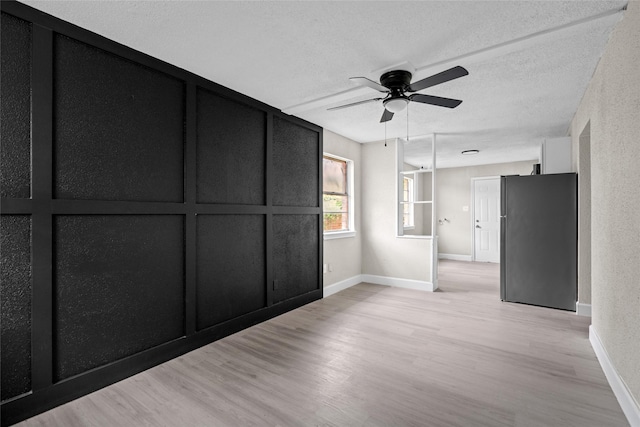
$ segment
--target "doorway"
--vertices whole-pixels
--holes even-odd
[[[472,203],[473,207],[472,222],[473,231],[472,233],[473,261],[480,262],[488,262],[499,263],[500,259],[500,177],[483,177],[481,178],[472,178]]]
[[[579,137],[578,146],[578,249],[578,299],[577,310],[579,314],[591,315],[591,198],[591,154],[590,122],[588,122]]]

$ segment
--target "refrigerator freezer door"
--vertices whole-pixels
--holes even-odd
[[[506,176],[501,176],[501,185],[500,192],[501,196],[500,213],[500,279],[500,296],[502,301],[507,300],[506,293],[506,274],[505,270],[506,262],[506,252],[505,248],[506,240]]]
[[[503,207],[502,230],[503,248],[501,271],[501,298],[506,301],[518,302],[575,311],[577,294],[577,174],[555,174],[553,175],[511,176],[503,178]]]

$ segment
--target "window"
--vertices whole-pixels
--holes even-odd
[[[415,200],[414,195],[414,179],[410,177],[405,176],[403,179],[403,195],[402,199],[403,203],[403,228],[408,229],[415,227],[414,220],[414,204]]]
[[[354,225],[353,192],[353,161],[328,154],[323,155],[323,225],[325,238],[350,237],[355,235]]]

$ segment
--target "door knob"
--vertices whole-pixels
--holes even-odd
[[[475,228],[481,228],[481,226],[477,225],[476,224]]]

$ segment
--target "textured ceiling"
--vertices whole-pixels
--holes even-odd
[[[545,1],[305,2],[77,1],[28,1],[24,3],[197,74],[359,142],[385,139],[385,125],[378,123],[384,107],[375,103],[329,112],[326,108],[350,101],[379,97],[374,90],[353,86],[348,77],[365,76],[377,81],[381,71],[408,62],[415,68],[414,81],[456,65],[467,67],[470,75],[420,92],[459,99],[464,102],[454,110],[419,104],[410,104],[408,130],[411,142],[406,149],[411,163],[420,164],[430,161],[420,147],[420,136],[438,132],[438,166],[452,166],[536,159],[541,139],[566,135],[568,127],[613,28],[626,1]],[[407,115],[402,111],[386,127],[387,138],[407,137]],[[471,148],[482,150],[477,156],[460,156],[459,151]]]

